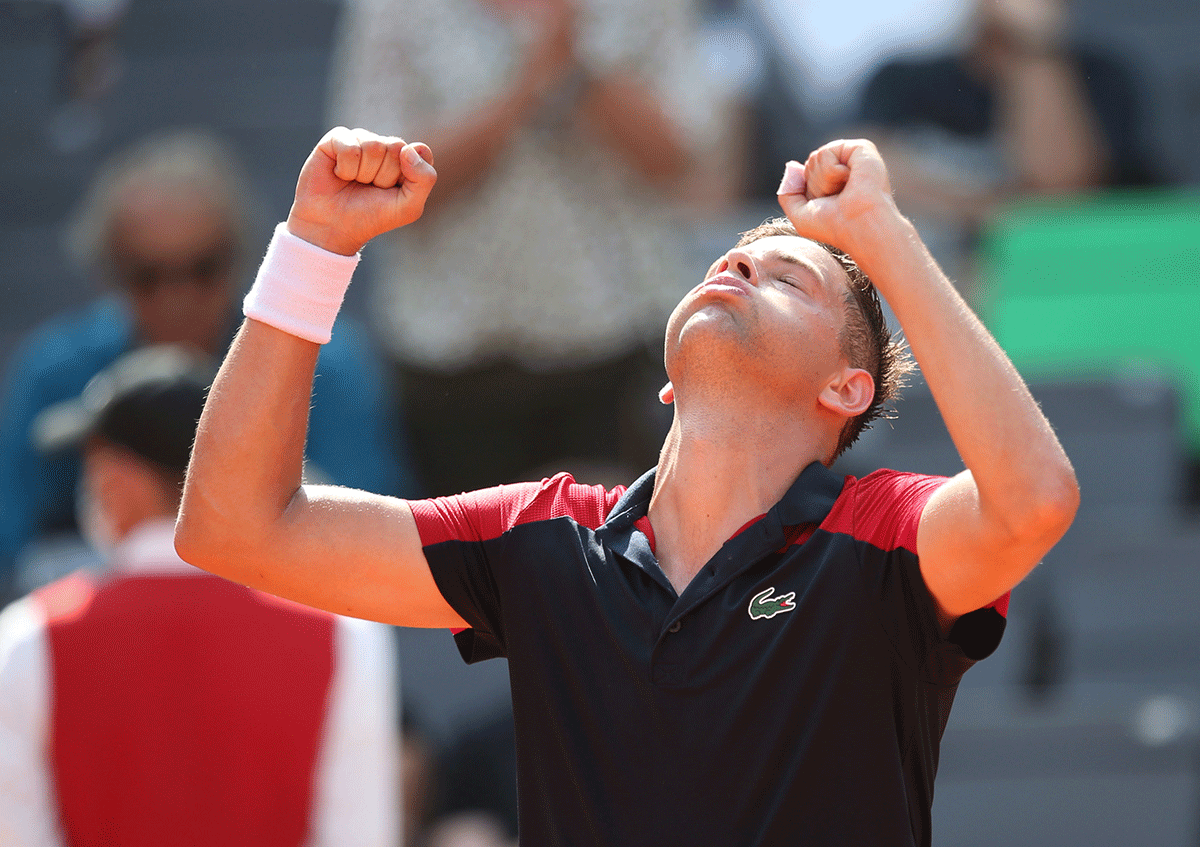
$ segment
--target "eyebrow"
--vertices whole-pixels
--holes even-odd
[[[764,259],[778,261],[796,267],[804,269],[812,273],[819,281],[824,282],[824,278],[818,266],[812,260],[805,258],[801,258],[779,250],[771,250],[763,254]]]

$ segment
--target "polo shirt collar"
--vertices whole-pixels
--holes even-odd
[[[819,462],[813,462],[803,470],[781,500],[765,516],[777,515],[782,527],[822,522],[829,513],[844,485],[844,479]],[[652,468],[630,485],[611,510],[605,522],[605,526],[627,526],[646,515],[654,488],[656,470]]]
[[[686,594],[712,587],[713,581],[724,582],[767,553],[780,549],[786,542],[786,527],[821,523],[829,513],[844,486],[844,479],[819,462],[814,462],[803,470],[781,500],[760,519],[726,542],[689,586]],[[655,469],[651,469],[632,484],[613,507],[598,535],[613,551],[635,564],[669,590],[674,590],[659,567],[646,537],[634,528],[635,523],[647,514],[655,480]]]
[[[654,489],[656,469],[651,468],[635,481],[624,493],[610,511],[603,526],[621,527],[632,526],[634,522],[647,514],[649,505]]]
[[[803,470],[781,500],[760,520],[748,527],[730,542],[734,541],[755,530],[773,551],[785,542],[785,528],[811,524],[819,524],[827,517],[844,486],[845,479],[819,462],[813,462]]]

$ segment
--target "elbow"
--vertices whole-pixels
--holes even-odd
[[[229,576],[227,564],[236,560],[236,551],[247,552],[250,540],[244,529],[223,518],[221,512],[198,504],[196,497],[188,498],[186,491],[177,516],[174,534],[174,544],[176,552],[182,560],[196,567],[221,576]]]
[[[186,562],[210,573],[244,583],[250,563],[270,558],[279,548],[281,541],[279,528],[295,495],[276,509],[264,508],[258,503],[243,499],[231,499],[190,480],[185,484],[184,495],[176,518],[174,541],[176,553]]]
[[[177,554],[183,561],[205,570],[211,569],[208,565],[212,560],[212,540],[214,536],[204,525],[204,521],[196,516],[195,511],[182,505],[176,519],[174,535],[174,546]]]
[[[1062,464],[1044,472],[1038,484],[1030,491],[1023,505],[1021,516],[1017,524],[1016,533],[1019,537],[1032,541],[1043,541],[1048,548],[1061,539],[1073,522],[1080,506],[1080,489],[1073,469],[1065,459]]]
[[[1105,158],[1097,154],[1082,157],[1064,158],[1057,160],[1040,160],[1031,164],[1025,176],[1026,188],[1032,192],[1045,195],[1067,195],[1087,191],[1103,185],[1108,181],[1108,168]]]

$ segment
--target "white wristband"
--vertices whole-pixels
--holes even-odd
[[[334,323],[352,276],[360,257],[339,255],[320,248],[290,233],[284,223],[280,223],[276,228],[254,283],[243,302],[243,312],[246,316],[312,342],[323,344],[330,340]]]

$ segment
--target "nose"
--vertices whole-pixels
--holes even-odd
[[[726,254],[718,266],[718,273],[729,272],[738,274],[755,286],[757,282],[757,268],[749,256],[736,249]]]

